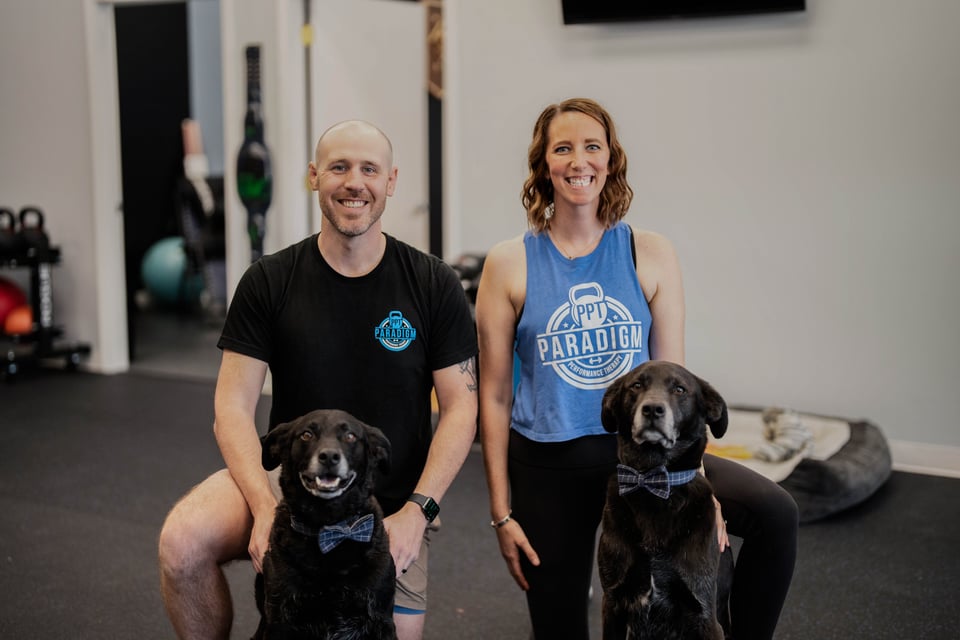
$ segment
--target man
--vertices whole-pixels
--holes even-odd
[[[181,638],[228,638],[232,619],[231,598],[221,564],[249,556],[258,572],[267,546],[278,494],[261,465],[260,445],[254,415],[268,368],[272,375],[271,427],[318,408],[340,408],[383,430],[392,443],[392,470],[375,492],[387,516],[385,524],[398,574],[395,620],[400,639],[420,639],[425,621],[427,526],[469,451],[476,431],[476,336],[463,290],[454,272],[442,262],[382,233],[381,216],[398,180],[390,142],[380,130],[365,121],[347,121],[331,127],[320,137],[309,173],[311,188],[317,192],[322,213],[321,232],[251,265],[238,286],[219,343],[223,353],[215,394],[215,435],[227,466],[198,485],[173,508],[161,531],[159,549],[162,594],[169,617]],[[431,422],[431,389],[435,390],[440,417],[434,433]]]

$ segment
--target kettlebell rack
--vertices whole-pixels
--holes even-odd
[[[33,329],[30,333],[14,336],[0,335],[0,352],[3,369],[0,376],[10,383],[25,367],[42,366],[45,362],[64,360],[67,370],[75,370],[82,359],[90,354],[90,344],[58,342],[64,330],[54,324],[53,317],[52,268],[60,262],[60,248],[48,245],[37,247],[18,247],[12,251],[0,252],[0,268],[29,268],[30,287],[29,298],[33,316]]]

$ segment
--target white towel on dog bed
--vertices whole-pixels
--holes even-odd
[[[793,418],[798,419],[809,436],[808,442],[793,455],[780,461],[766,461],[757,457],[756,452],[769,445],[770,441],[766,434],[762,411],[730,409],[728,430],[720,440],[710,440],[707,452],[722,457],[733,459],[775,482],[781,482],[789,476],[803,459],[826,460],[838,452],[850,440],[850,423],[844,420],[793,412],[788,412]]]

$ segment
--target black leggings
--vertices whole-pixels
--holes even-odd
[[[535,639],[588,640],[588,593],[592,578],[597,533],[605,500],[607,481],[616,464],[616,438],[612,436],[592,436],[561,443],[536,443],[511,431],[509,458],[512,515],[522,526],[542,564],[535,568],[521,554],[522,568],[531,588],[526,593]],[[706,455],[705,468],[721,506],[729,533],[743,539],[735,570],[732,600],[733,636],[738,640],[771,639],[792,578],[797,546],[798,511],[793,498],[778,485],[737,463]]]

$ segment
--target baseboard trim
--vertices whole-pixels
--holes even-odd
[[[890,440],[889,444],[892,457],[893,470],[915,473],[960,478],[960,446],[942,445],[896,440]]]

